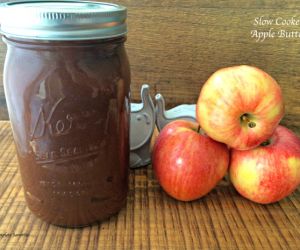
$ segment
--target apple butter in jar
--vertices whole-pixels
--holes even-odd
[[[52,224],[70,227],[80,227],[100,221],[118,212],[125,205],[128,186],[130,94],[130,69],[124,45],[126,38],[126,7],[105,3],[82,1],[23,1],[6,3],[1,8],[1,30],[7,49],[4,71],[4,84],[6,97],[27,205],[36,216]]]

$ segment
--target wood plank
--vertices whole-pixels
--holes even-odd
[[[283,90],[286,107],[286,116],[282,123],[296,131],[300,124],[300,99],[298,98],[300,91],[298,66],[300,58],[300,40],[296,38],[287,39],[277,38],[268,39],[263,42],[257,42],[251,36],[251,31],[255,29],[265,31],[271,28],[277,31],[282,28],[292,31],[300,31],[300,26],[288,27],[274,25],[261,27],[254,26],[253,22],[256,17],[264,16],[268,18],[289,18],[294,17],[300,19],[298,12],[300,2],[295,0],[277,1],[266,0],[258,1],[238,1],[234,0],[202,1],[191,0],[187,1],[151,1],[145,0],[139,1],[124,0],[115,2],[128,6],[128,18],[129,30],[127,48],[132,70],[132,91],[133,101],[138,101],[141,84],[145,82],[151,84],[151,91],[153,98],[156,92],[162,93],[166,99],[167,107],[171,107],[183,103],[195,103],[202,85],[212,72],[219,68],[232,65],[243,64],[255,65],[265,70],[277,79]],[[0,119],[8,119],[7,115],[2,83],[2,73],[0,73]],[[5,54],[5,46],[1,42],[0,49],[0,68],[2,68]]]
[[[197,1],[199,0],[193,0],[185,1],[175,0],[171,1],[167,0],[152,0],[154,1],[146,0],[135,1],[133,0],[115,0],[114,3],[121,4],[128,7],[141,7],[145,6],[150,7],[173,7],[175,6],[179,8],[212,8],[228,8],[251,9],[255,8],[255,9],[259,8],[264,9],[264,8],[271,9],[289,9],[300,8],[300,3],[296,0],[259,0],[254,1],[240,0],[241,1],[233,0],[219,0],[215,1],[205,0]]]
[[[281,9],[291,9],[300,8],[300,3],[296,0],[257,0],[253,1],[243,0],[218,0],[214,1],[208,0],[200,0],[202,1],[194,0],[183,1],[177,0],[172,1],[168,0],[141,0],[137,1],[133,0],[116,0],[112,1],[106,1],[111,2],[123,5],[127,7],[142,7],[146,6],[151,7],[171,7],[176,6],[180,8],[183,7],[187,7],[192,8],[196,7],[203,8],[241,8],[250,9],[254,8]],[[16,0],[0,0],[0,3],[11,2]],[[101,1],[99,0],[90,0],[93,1]]]
[[[241,197],[234,189],[230,182],[222,180],[216,188],[203,198],[192,202],[180,202],[171,198],[161,189],[154,176],[151,166],[140,169],[130,171],[130,188],[126,205],[119,214],[99,224],[79,229],[68,229],[50,225],[36,218],[27,208],[24,197],[9,123],[1,121],[0,126],[0,249],[55,249],[195,249],[299,249],[300,239],[300,187],[288,197],[277,203],[266,205],[255,204]]]

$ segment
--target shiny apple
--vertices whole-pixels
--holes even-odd
[[[257,68],[250,66],[243,65],[241,66],[235,66],[221,69],[215,72],[206,82],[201,90],[197,104],[197,112],[196,110],[197,119],[200,125],[209,136],[215,140],[222,142],[235,149],[244,150],[256,147],[271,136],[284,114],[284,107],[281,89],[275,80],[265,72]]]
[[[197,199],[203,196],[213,189],[226,173],[229,165],[229,152],[227,146],[213,140],[206,135],[202,133],[198,124],[193,122],[181,120],[176,120],[165,126],[159,134],[153,148],[152,155],[152,163],[155,175],[159,183],[166,192],[171,196],[176,199],[184,201],[189,201]]]
[[[258,147],[254,149],[243,151],[235,150],[233,149],[231,153],[230,174],[230,178],[237,191],[243,196],[255,202],[265,204],[278,201],[287,196],[295,190],[300,183],[300,139],[290,130],[282,126],[278,126],[271,138],[263,143]]]

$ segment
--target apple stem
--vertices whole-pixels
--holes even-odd
[[[266,140],[268,141],[265,141],[259,145],[263,146],[267,146],[271,143],[270,140]]]
[[[200,128],[201,128],[199,124],[197,131],[198,134],[200,132]]]
[[[243,114],[241,117],[242,122],[247,122],[248,127],[250,128],[254,128],[256,125],[256,123],[250,120],[248,115],[247,114]]]
[[[247,116],[249,115],[244,114],[244,116],[243,114],[241,118],[242,120],[243,121],[249,123],[250,121],[249,117]]]
[[[251,121],[251,122],[248,123],[248,125],[250,128],[254,128],[256,125],[256,123],[255,123]]]

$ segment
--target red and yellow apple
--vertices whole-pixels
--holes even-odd
[[[280,87],[274,79],[265,72],[257,68],[251,66],[241,65],[221,69],[217,71],[207,80],[202,89],[197,103],[196,110],[197,119],[200,125],[208,135],[215,140],[226,144],[234,149],[244,150],[256,147],[271,136],[284,114],[284,107],[282,95]]]
[[[229,151],[226,145],[213,140],[206,135],[201,133],[198,124],[193,122],[181,120],[176,120],[165,126],[158,136],[152,152],[152,163],[155,175],[159,183],[168,194],[174,198],[184,201],[189,201],[197,199],[203,196],[213,189],[216,185],[225,175],[227,171],[229,163]]]
[[[271,138],[258,147],[250,150],[242,151],[232,149],[231,156],[231,161],[229,170],[230,174],[230,178],[237,191],[243,196],[255,202],[265,204],[278,201],[287,196],[295,190],[300,183],[300,139],[290,130],[282,126],[278,126]]]

